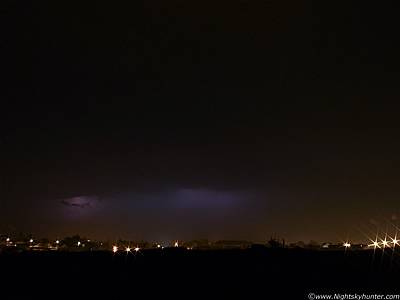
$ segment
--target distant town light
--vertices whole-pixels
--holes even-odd
[[[113,252],[116,253],[118,249],[118,247],[117,246],[113,246]]]
[[[174,246],[174,247],[178,247],[179,246],[179,242],[177,241],[175,241]]]
[[[33,239],[30,239],[30,243],[33,243]]]
[[[7,238],[6,241],[9,242],[10,240],[10,238]]]
[[[59,244],[59,240],[56,240],[56,244]]]
[[[160,248],[162,246],[159,244],[158,243],[157,248]]]
[[[388,241],[387,243],[386,239],[382,242],[384,247],[388,245]]]
[[[77,244],[79,247],[81,244],[81,242],[79,240]]]
[[[131,248],[127,247],[126,250],[128,252],[132,251],[131,250]]]
[[[344,243],[343,246],[347,248],[348,248],[352,245],[349,243]]]
[[[140,250],[139,246],[138,248],[137,246],[134,250],[137,252]]]
[[[373,248],[379,247],[378,241],[377,243],[376,241],[374,242],[373,243],[368,245],[368,247],[375,247]]]

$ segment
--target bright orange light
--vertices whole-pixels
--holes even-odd
[[[117,246],[113,246],[113,252],[116,253],[118,249],[118,247]]]
[[[349,243],[344,243],[343,246],[347,248],[348,248],[352,245]]]
[[[140,250],[139,246],[138,248],[137,246],[134,250],[137,252]]]

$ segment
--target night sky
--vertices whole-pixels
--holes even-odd
[[[398,1],[293,1],[235,2],[231,1],[55,2],[12,2],[1,2],[1,206],[0,233],[16,235],[20,232],[53,238],[79,234],[94,238],[124,238],[166,242],[176,239],[241,239],[265,242],[272,236],[290,241],[311,240],[337,242],[341,239],[365,240],[359,228],[375,230],[400,217],[400,5]]]

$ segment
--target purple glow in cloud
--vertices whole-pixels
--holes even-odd
[[[61,203],[71,206],[83,208],[91,208],[96,207],[99,201],[98,197],[76,196],[78,197],[74,197],[62,200]]]
[[[235,192],[219,191],[207,189],[179,189],[174,195],[175,203],[179,206],[185,208],[196,208],[201,207],[218,209],[216,208],[232,208],[237,207],[241,199],[243,200],[242,193]]]
[[[102,207],[102,201],[96,196],[77,196],[75,197],[69,198],[61,200],[61,203],[65,205],[63,210],[67,212],[71,216],[87,216],[99,211]]]

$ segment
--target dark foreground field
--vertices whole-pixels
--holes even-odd
[[[299,249],[262,249],[206,251],[198,251],[175,248],[143,251],[136,255],[123,253],[89,252],[70,253],[64,252],[28,252],[0,255],[2,277],[0,299],[41,298],[67,299],[118,298],[122,296],[135,299],[139,297],[150,299],[161,297],[166,298],[200,298],[255,297],[278,299],[286,299],[294,295],[296,299],[307,299],[308,293],[323,294],[331,293],[400,294],[400,269],[399,260],[400,252],[394,253],[392,261],[392,252],[387,249],[382,261],[382,253],[377,251],[372,265],[373,251],[346,252],[340,251],[315,251]]]

